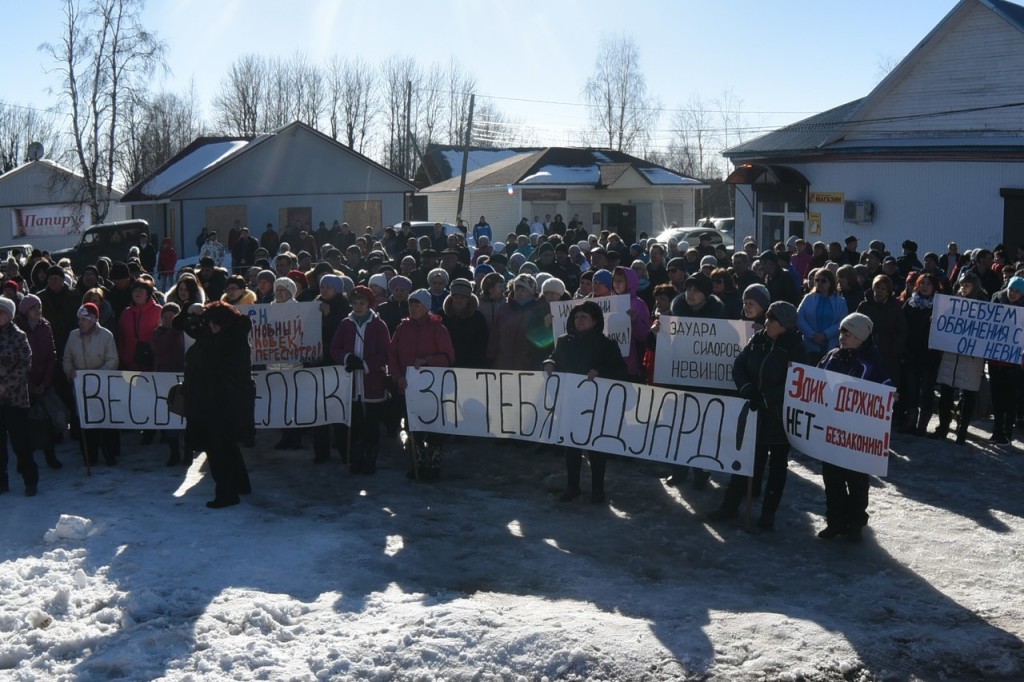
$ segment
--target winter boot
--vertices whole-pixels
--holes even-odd
[[[923,437],[927,435],[927,427],[933,414],[929,411],[921,410],[919,414],[914,434],[915,436]]]
[[[61,469],[63,465],[56,456],[54,451],[54,447],[51,445],[44,448],[44,452],[46,464],[52,469]]]
[[[940,440],[944,440],[947,438],[950,426],[948,422],[944,423],[940,423],[936,428],[936,429],[927,436],[929,439]]]

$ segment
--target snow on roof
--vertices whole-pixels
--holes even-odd
[[[518,151],[506,149],[497,149],[493,150],[470,150],[467,161],[467,171],[472,171],[520,154]],[[440,154],[451,170],[453,176],[461,174],[463,153],[461,150],[442,150]]]
[[[655,185],[699,185],[704,184],[699,181],[686,177],[662,168],[653,167],[635,169],[640,173],[651,183]]]
[[[557,185],[568,184],[577,184],[596,185],[600,179],[600,168],[596,165],[567,167],[556,165],[548,165],[540,167],[533,175],[522,178],[518,184],[553,184]]]
[[[180,185],[248,144],[246,140],[233,140],[235,141],[215,142],[202,146],[176,162],[154,177],[142,187],[142,192],[151,197],[158,197]]]

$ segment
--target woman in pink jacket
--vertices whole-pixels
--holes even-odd
[[[440,318],[430,313],[431,294],[423,288],[409,295],[409,317],[399,324],[392,339],[389,351],[389,370],[396,383],[402,404],[401,412],[405,413],[404,398],[407,387],[406,370],[411,367],[446,367],[454,364],[455,354],[448,330],[443,325]],[[415,433],[408,428],[408,417],[406,417],[407,435],[417,456],[415,468],[407,473],[408,477],[427,481],[439,479],[442,458],[443,434]]]
[[[143,280],[137,280],[131,284],[132,304],[121,313],[118,323],[118,344],[121,367],[125,371],[152,371],[154,366],[154,357],[151,344],[154,330],[160,325],[161,311],[162,307],[154,301],[152,285]]]

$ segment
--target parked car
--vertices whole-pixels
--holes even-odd
[[[424,236],[433,237],[435,221],[411,221],[412,232],[418,238]],[[464,236],[469,247],[475,248],[475,243],[471,233],[467,234],[454,225],[446,223],[442,223],[445,235],[459,234]],[[402,223],[397,223],[392,226],[396,232],[400,231]]]
[[[712,227],[720,231],[733,237],[733,243],[735,240],[735,217],[711,217],[698,220],[698,226]]]
[[[708,233],[712,234],[711,245],[724,244],[729,252],[733,252],[734,246],[732,235],[715,229],[703,226],[667,228],[655,237],[659,243],[668,244],[670,239],[675,238],[678,244],[687,243],[687,248],[699,246],[701,234]]]
[[[54,263],[65,257],[70,260],[74,272],[81,272],[85,266],[96,262],[98,258],[105,256],[114,261],[126,261],[131,247],[139,245],[139,235],[143,233],[149,234],[149,223],[144,220],[128,220],[94,225],[85,230],[79,243],[69,248],[51,253]]]
[[[5,263],[16,252],[20,252],[22,262],[30,256],[34,247],[30,244],[24,243],[19,244],[13,244],[0,246],[0,264]]]

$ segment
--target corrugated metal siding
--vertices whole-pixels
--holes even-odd
[[[842,240],[849,234],[856,234],[863,243],[872,239],[882,239],[892,252],[898,252],[900,243],[908,237],[918,242],[921,252],[934,251],[942,253],[948,241],[957,241],[962,250],[978,247],[991,247],[1001,242],[1003,229],[1003,200],[999,195],[1000,187],[1024,188],[1024,163],[984,163],[936,161],[932,162],[862,162],[792,165],[809,179],[812,192],[843,192],[846,200],[869,200],[875,203],[875,220],[871,223],[848,223],[842,220],[842,207],[812,204],[809,210],[823,213],[822,241]],[[737,234],[745,233],[747,224],[740,208],[746,204],[737,196]]]
[[[881,96],[858,114],[857,119],[884,119],[928,112],[939,112],[1006,104],[1020,100],[1024,85],[1024,34],[980,3],[971,3],[957,20],[952,20],[930,43],[925,45],[904,77],[888,86],[885,92],[874,93],[873,97]],[[1024,127],[1024,107],[974,111],[928,118],[881,122],[862,126],[846,139],[886,137],[901,133],[930,131],[943,132],[1002,130],[1021,131]]]
[[[75,175],[62,172],[44,161],[32,163],[0,176],[0,207],[19,207],[41,205],[75,203],[79,200],[82,180]],[[120,197],[121,193],[115,191],[114,196]]]

